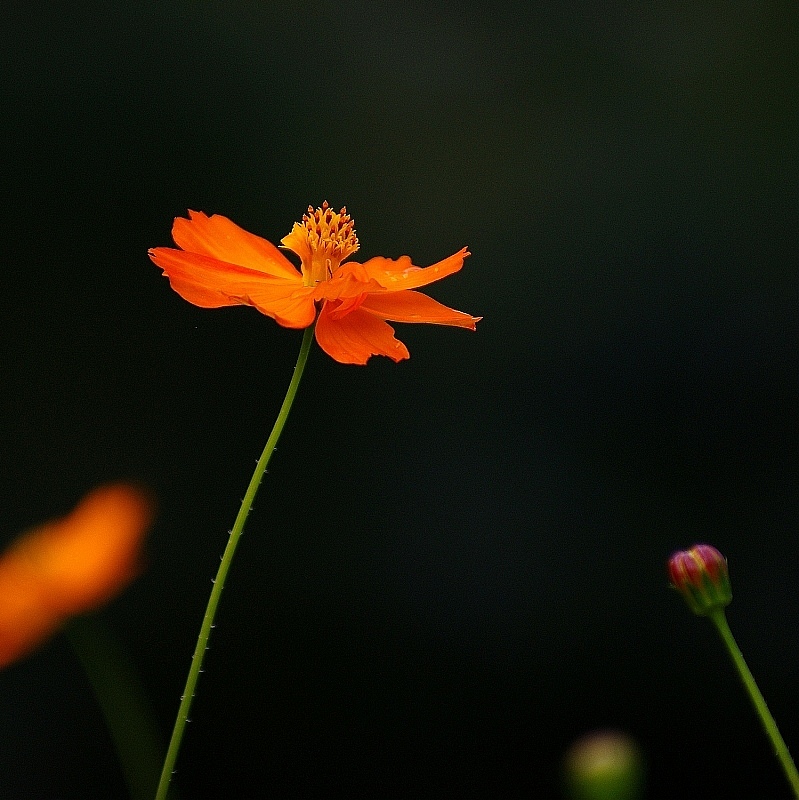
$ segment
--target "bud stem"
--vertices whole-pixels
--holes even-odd
[[[160,747],[158,727],[154,714],[138,676],[120,646],[94,615],[74,619],[66,629],[68,640],[83,670],[100,708],[115,748],[130,796],[134,800],[147,800],[151,797],[160,766]]]
[[[761,720],[766,733],[771,741],[787,779],[792,788],[795,797],[799,800],[799,774],[785,742],[779,731],[775,721],[771,714],[750,670],[749,669],[729,627],[723,607],[711,611],[708,615],[715,626],[725,645],[737,669],[743,683]]]

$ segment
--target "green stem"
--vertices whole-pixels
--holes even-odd
[[[134,800],[144,800],[151,797],[159,773],[160,763],[160,738],[155,717],[137,675],[113,637],[108,634],[95,618],[81,617],[73,621],[66,629],[67,637],[89,682],[102,713],[116,750],[130,796]]]
[[[301,379],[313,339],[313,326],[306,328],[294,372],[285,397],[270,435],[250,481],[221,560],[206,609],[165,760],[163,766],[155,800],[166,800],[168,790],[194,694],[223,587],[239,540],[262,478],[286,422]]]
[[[785,742],[780,733],[773,717],[767,707],[765,700],[756,683],[731,632],[723,609],[717,609],[709,615],[720,635],[730,654],[745,687],[760,718],[766,733],[771,741],[788,781],[792,788],[795,797],[799,800],[799,774]]]

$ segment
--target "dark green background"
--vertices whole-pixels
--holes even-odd
[[[247,308],[203,311],[179,299],[146,256],[147,247],[170,244],[170,222],[190,208],[221,214],[276,242],[310,204],[346,205],[356,222],[363,257],[407,254],[424,266],[468,245],[473,253],[462,273],[428,290],[446,304],[484,317],[476,334],[449,328],[397,326],[413,357],[400,365],[376,359],[365,368],[342,367],[315,348],[299,396],[234,565],[178,768],[183,798],[558,798],[558,762],[571,740],[595,727],[618,726],[635,736],[648,756],[650,798],[788,798],[785,781],[708,623],[693,618],[666,586],[663,563],[671,550],[701,540],[718,545],[730,559],[735,597],[729,619],[790,744],[799,753],[797,538],[797,17],[794,3],[728,2],[458,4],[434,2],[169,2],[9,5],[0,24],[2,226],[0,495],[3,539],[68,508],[97,482],[130,477],[154,488],[161,510],[149,540],[147,574],[101,614],[142,675],[165,733],[171,726],[213,571],[288,381],[301,337]],[[122,798],[125,789],[102,721],[63,636],[0,675],[0,797],[29,800]]]

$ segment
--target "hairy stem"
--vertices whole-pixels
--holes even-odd
[[[286,422],[301,379],[313,339],[313,326],[305,329],[300,351],[291,381],[273,428],[250,481],[221,560],[206,609],[185,686],[172,735],[163,766],[155,800],[166,800],[168,790],[181,743],[214,620],[226,578],[240,537],[264,473]]]

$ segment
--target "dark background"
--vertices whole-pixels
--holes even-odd
[[[633,734],[648,756],[650,798],[787,798],[790,792],[714,632],[667,589],[663,563],[673,549],[708,540],[729,556],[735,596],[728,618],[790,745],[799,753],[797,541],[797,18],[793,2],[553,4],[176,2],[10,5],[3,12],[0,65],[3,214],[0,472],[3,540],[66,509],[95,484],[124,477],[152,486],[161,504],[143,578],[99,615],[123,645],[150,695],[165,735],[171,727],[212,577],[243,492],[290,378],[301,336],[246,308],[202,310],[179,299],[146,256],[147,247],[170,244],[171,219],[191,208],[224,215],[276,243],[310,204],[346,205],[356,222],[362,257],[410,255],[424,266],[468,245],[473,253],[462,273],[428,289],[441,302],[483,317],[476,334],[449,328],[396,326],[413,356],[399,365],[375,358],[365,369],[338,365],[315,347],[294,409],[232,569],[179,765],[178,784],[184,798],[558,798],[559,761],[570,742],[588,730],[612,725]],[[125,789],[102,719],[64,637],[0,675],[0,797],[27,800],[123,798]]]

